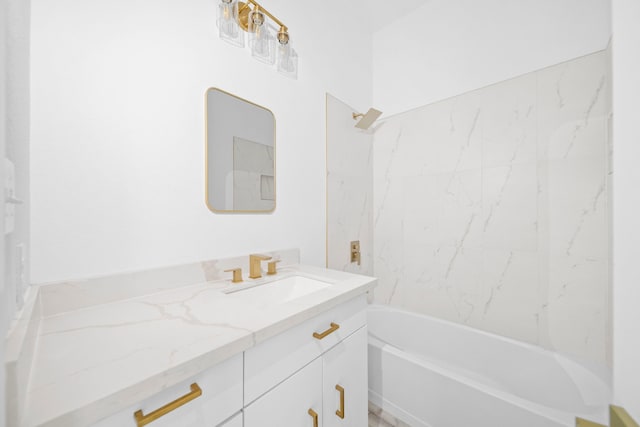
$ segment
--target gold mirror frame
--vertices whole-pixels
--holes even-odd
[[[272,110],[248,100],[216,87],[211,87],[206,90],[204,95],[205,113],[205,202],[207,207],[211,212],[221,214],[231,214],[235,213],[242,214],[266,214],[275,212],[277,204],[277,183],[276,160],[276,127],[277,125],[275,115]],[[252,210],[216,209],[210,199],[209,186],[210,179],[209,158],[209,107],[208,96],[211,91],[216,91],[263,110],[269,113],[273,120],[273,156],[274,186],[273,191],[274,197],[273,204],[273,208],[266,210]]]

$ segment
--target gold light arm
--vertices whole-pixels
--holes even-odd
[[[248,24],[249,14],[251,11],[250,3],[254,8],[254,10],[258,10],[266,15],[270,18],[277,24],[280,26],[280,30],[284,32],[288,32],[288,27],[283,24],[283,23],[267,10],[254,0],[246,0],[246,3],[241,1],[237,3],[239,4],[238,12],[238,22],[240,26],[244,31],[248,31]]]
[[[137,427],[143,427],[186,404],[191,401],[202,395],[202,389],[195,383],[190,385],[191,392],[177,399],[146,415],[143,414],[142,410],[139,410],[134,413],[134,417],[137,425]]]
[[[265,14],[269,17],[280,26],[284,28],[285,30],[289,29],[277,18],[261,5],[254,0],[247,0],[247,4],[250,3],[259,8],[260,11]]]

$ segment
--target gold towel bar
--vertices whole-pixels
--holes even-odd
[[[134,414],[135,419],[138,427],[142,427],[147,425],[191,401],[202,395],[202,391],[196,382],[190,385],[191,391],[187,394],[164,406],[146,415],[143,414],[142,410],[138,410]]]

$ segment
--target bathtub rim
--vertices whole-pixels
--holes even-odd
[[[511,344],[530,350],[538,354],[546,354],[551,353],[554,358],[560,358],[576,364],[585,369],[598,378],[612,395],[613,383],[613,376],[611,368],[603,364],[598,364],[594,362],[585,360],[579,357],[559,351],[548,349],[540,345],[524,341],[476,328],[460,323],[426,314],[414,312],[409,310],[377,303],[372,303],[367,305],[367,311],[390,311],[421,318],[425,318],[436,323],[453,327]],[[371,335],[371,328],[369,328],[369,334]]]
[[[368,346],[376,346],[383,352],[388,352],[411,363],[419,365],[440,375],[451,379],[465,386],[470,387],[519,407],[523,409],[544,417],[556,423],[573,425],[575,417],[583,417],[606,423],[607,404],[592,406],[593,412],[575,413],[548,406],[534,401],[529,400],[504,390],[498,389],[473,378],[469,378],[452,370],[446,366],[440,366],[435,362],[415,353],[405,350],[383,340],[376,336],[369,326],[368,331]],[[370,304],[366,310],[397,312],[434,321],[444,325],[463,329],[472,333],[476,333],[511,344],[516,345],[543,355],[552,357],[559,363],[563,359],[582,368],[599,380],[609,396],[612,396],[611,386],[588,367],[561,353],[548,350],[540,346],[520,341],[458,323],[394,307],[377,304]],[[388,401],[376,391],[369,389],[370,399],[372,392],[377,399],[371,401],[395,417],[405,420],[407,416],[412,417],[415,424],[415,417],[393,403]],[[417,420],[423,423],[425,427],[430,427],[423,420]]]

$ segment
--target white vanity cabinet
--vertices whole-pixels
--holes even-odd
[[[287,322],[283,322],[280,333],[184,382],[169,388],[133,406],[94,425],[94,427],[138,427],[138,420],[143,419],[142,425],[159,427],[367,427],[367,359],[366,296],[360,295],[293,327],[287,327]],[[154,418],[154,413],[165,413]],[[171,410],[163,411],[168,406]]]
[[[337,427],[365,427],[367,423],[367,362],[366,299],[359,297],[318,316],[245,352],[245,416],[244,427],[282,426]]]
[[[352,335],[303,368],[245,408],[245,427],[285,426],[334,427],[365,427],[367,423],[367,376],[366,327],[362,327]]]
[[[367,427],[368,419],[367,348],[367,330],[366,326],[360,329],[327,352],[322,356],[323,366],[323,427]]]
[[[187,380],[160,392],[130,407],[95,424],[94,427],[137,427],[136,413],[143,420],[153,427],[216,427],[225,422],[224,426],[235,427],[238,423],[231,422],[238,417],[230,418],[239,412],[240,418],[240,426],[242,426],[241,412],[243,404],[243,355],[239,354]],[[172,409],[151,422],[150,415],[164,407]]]
[[[288,426],[297,427],[317,427],[322,424],[314,424],[314,417],[320,422],[322,415],[322,360],[318,358],[254,402],[245,408],[244,419],[244,427]]]

